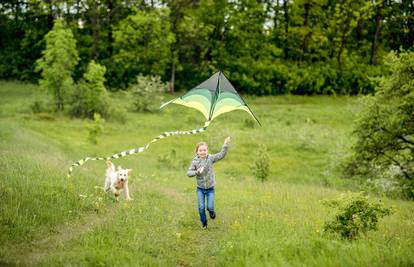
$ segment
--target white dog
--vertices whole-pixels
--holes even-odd
[[[106,192],[107,191],[111,190],[115,196],[117,201],[119,200],[119,195],[121,190],[125,190],[125,194],[126,200],[132,200],[132,199],[129,194],[128,181],[129,173],[133,170],[129,169],[122,169],[119,165],[117,171],[115,167],[115,166],[111,161],[107,161],[106,164],[107,164],[105,184],[104,187]]]

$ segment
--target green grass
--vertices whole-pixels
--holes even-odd
[[[205,120],[198,112],[179,106],[171,106],[160,112],[149,114],[128,112],[126,125],[111,121],[105,123],[105,130],[96,146],[88,142],[88,120],[71,119],[61,114],[32,114],[29,107],[35,100],[43,97],[37,86],[10,82],[0,82],[0,265],[81,266],[89,265],[126,266],[180,265],[185,266],[365,266],[413,266],[414,260],[414,203],[383,198],[384,203],[395,208],[395,213],[381,220],[378,231],[370,232],[353,242],[322,234],[323,223],[333,217],[332,210],[320,203],[322,199],[336,197],[347,189],[357,188],[352,181],[341,179],[338,166],[349,151],[352,141],[351,131],[356,112],[360,109],[355,98],[343,97],[311,97],[289,96],[255,98],[245,97],[264,127],[250,124],[248,114],[237,112],[224,114],[214,121],[206,132],[198,135],[171,137],[152,144],[146,152],[115,160],[115,164],[134,169],[130,189],[134,201],[115,203],[111,196],[102,192],[105,166],[104,162],[89,162],[75,170],[71,179],[66,178],[67,169],[75,161],[86,156],[107,156],[127,149],[142,146],[163,131],[176,130],[189,130],[202,126]],[[232,136],[232,145],[226,158],[215,165],[216,175],[216,202],[217,220],[209,222],[208,231],[201,230],[196,205],[195,182],[185,175],[198,141],[204,140],[209,143],[210,152],[216,152],[227,135]],[[263,183],[256,180],[250,169],[262,144],[267,148],[271,162],[271,174],[268,181]],[[121,93],[111,96],[115,105],[127,107],[130,101]]]

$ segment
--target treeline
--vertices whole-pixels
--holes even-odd
[[[64,20],[66,28],[71,30],[75,38],[80,60],[73,75],[74,80],[80,80],[91,60],[106,67],[106,85],[113,90],[125,88],[140,74],[161,76],[164,81],[170,81],[170,90],[189,89],[219,69],[225,72],[240,91],[257,95],[290,93],[301,94],[346,94],[367,93],[375,90],[370,78],[382,73],[382,56],[392,50],[412,50],[414,42],[414,4],[412,0],[366,0],[362,1],[348,0],[240,0],[166,0],[162,1],[78,0],[20,0],[3,0],[0,5],[0,78],[33,81],[41,79],[35,63],[45,49],[45,36],[52,28],[57,18]]]

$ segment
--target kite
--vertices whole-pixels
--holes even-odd
[[[142,147],[135,148],[128,150],[106,157],[87,157],[72,164],[68,172],[68,177],[70,177],[74,167],[81,166],[90,160],[108,160],[115,159],[145,151],[153,143],[163,138],[175,135],[196,134],[205,131],[213,119],[224,113],[236,110],[243,110],[248,113],[261,125],[257,118],[237,92],[223,73],[220,70],[208,79],[192,89],[182,96],[161,105],[161,109],[172,103],[182,105],[196,109],[202,113],[206,119],[205,125],[201,128],[188,131],[175,131],[165,132],[161,134]]]
[[[216,73],[208,79],[185,94],[162,105],[161,108],[162,108],[171,103],[179,104],[199,110],[203,114],[207,121],[211,121],[221,114],[235,110],[243,110],[247,112],[261,125],[256,117],[222,72],[221,71]]]

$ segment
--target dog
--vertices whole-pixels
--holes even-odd
[[[107,165],[105,182],[104,187],[107,192],[111,190],[115,197],[118,202],[119,200],[120,191],[123,190],[125,191],[125,197],[127,201],[134,200],[130,197],[129,193],[128,182],[129,175],[132,170],[133,169],[124,169],[120,167],[119,165],[116,171],[115,165],[110,161],[107,161],[106,164]]]

